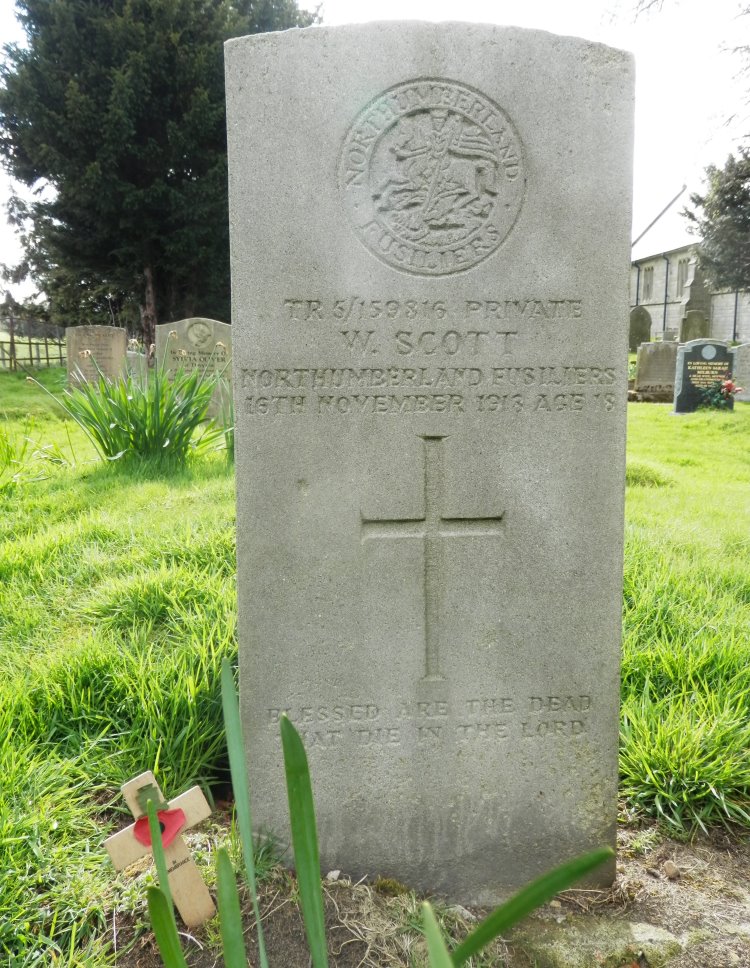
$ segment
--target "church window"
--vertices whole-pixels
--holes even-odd
[[[643,270],[643,301],[646,302],[652,299],[653,292],[653,267],[649,267]]]
[[[689,260],[688,258],[683,258],[678,261],[677,269],[676,288],[676,295],[678,299],[682,297],[684,288],[687,281]]]

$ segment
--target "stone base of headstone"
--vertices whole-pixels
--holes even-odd
[[[654,403],[672,403],[674,396],[674,386],[662,386],[664,387],[655,386],[633,391],[633,398],[639,402]]]

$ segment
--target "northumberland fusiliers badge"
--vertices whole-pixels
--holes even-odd
[[[464,84],[440,79],[422,79],[400,83],[381,94],[358,115],[344,141],[339,172],[340,184],[353,227],[368,249],[386,264],[402,271],[423,275],[444,275],[466,270],[490,256],[510,233],[522,206],[526,183],[522,145],[507,114],[486,96]]]

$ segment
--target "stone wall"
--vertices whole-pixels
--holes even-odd
[[[631,264],[630,281],[630,307],[641,306],[648,311],[652,320],[651,339],[659,339],[666,328],[667,333],[678,333],[687,311],[702,311],[710,321],[709,331],[712,338],[728,341],[735,339],[741,342],[750,341],[750,293],[742,292],[739,296],[735,323],[735,292],[710,293],[705,284],[703,274],[696,260],[694,247],[686,246],[663,254],[659,253]],[[680,287],[679,262],[689,258],[685,285]],[[646,294],[647,270],[652,273],[651,294]],[[664,254],[669,261],[669,277],[666,281],[667,263]],[[665,279],[666,283],[666,313],[665,308]]]

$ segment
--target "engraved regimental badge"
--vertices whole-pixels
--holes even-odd
[[[354,121],[344,141],[339,170],[340,186],[353,227],[368,249],[386,264],[402,271],[423,275],[445,275],[468,269],[492,254],[509,234],[521,210],[525,189],[525,172],[521,142],[508,116],[486,96],[462,84],[449,80],[427,79],[404,82],[384,92],[366,107]]]
[[[208,344],[213,334],[210,326],[201,320],[197,319],[188,326],[187,335],[190,342],[199,349],[205,348]]]

